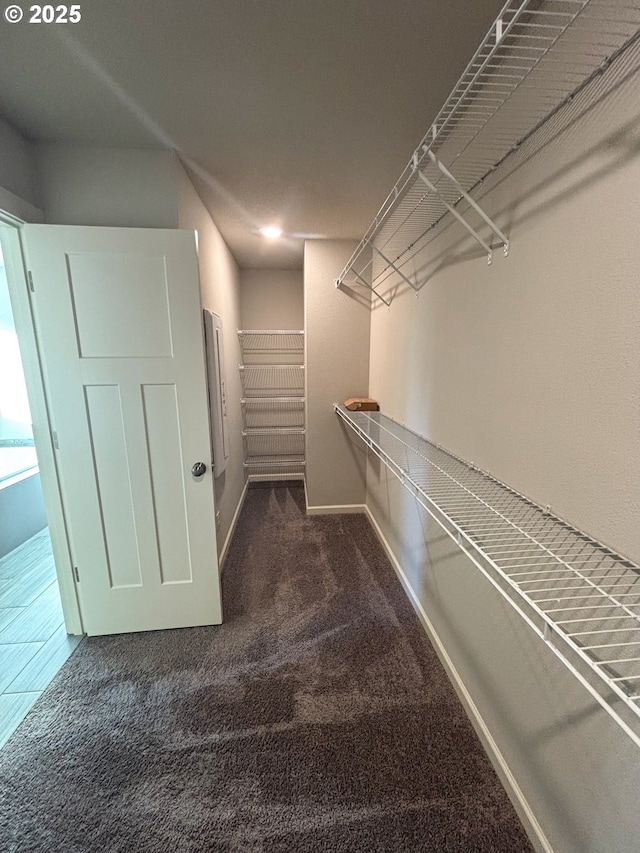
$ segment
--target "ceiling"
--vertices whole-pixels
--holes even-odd
[[[241,267],[300,268],[305,237],[360,239],[499,10],[502,0],[82,0],[80,24],[11,24],[0,20],[0,113],[30,140],[66,143],[175,148],[187,167],[198,191]],[[277,221],[287,236],[271,243],[256,233],[261,225]]]

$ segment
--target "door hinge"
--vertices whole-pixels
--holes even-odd
[[[58,436],[56,431],[52,431],[52,439],[55,450],[59,450],[59,445]]]
[[[35,292],[32,273],[30,270],[27,273],[29,288],[31,292]]]
[[[74,574],[76,582],[80,583],[79,582],[79,573],[78,568],[76,565],[74,568]]]

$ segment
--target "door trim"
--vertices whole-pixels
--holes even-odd
[[[39,351],[32,310],[30,295],[20,240],[19,229],[26,222],[0,209],[0,239],[5,262],[10,296],[21,352],[36,445],[42,486],[66,631],[70,634],[79,635],[84,633],[76,589],[66,524],[52,438],[53,432],[49,416]],[[42,215],[34,215],[32,221],[41,221]]]

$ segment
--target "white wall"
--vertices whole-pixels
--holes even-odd
[[[417,297],[402,285],[389,310],[377,306],[371,316],[370,391],[386,413],[478,465],[622,553],[640,561],[640,289],[640,193],[639,50],[620,61],[518,152],[484,185],[483,202],[511,238],[510,258],[497,257],[490,268],[454,222],[431,244],[416,265],[434,272]],[[640,830],[640,752],[507,606],[460,552],[437,530],[399,483],[373,462],[368,469],[368,505],[404,573],[412,596],[420,603],[556,853],[624,853],[637,847]]]
[[[304,284],[302,270],[262,270],[250,269],[241,271],[240,276],[241,310],[242,329],[303,329],[304,319]]]
[[[306,370],[306,477],[308,510],[313,511],[364,504],[366,458],[362,447],[352,444],[332,408],[333,404],[351,396],[366,396],[368,389],[368,363],[370,312],[368,298],[335,290],[334,281],[355,247],[354,243],[342,241],[307,241],[305,245],[304,270]]]
[[[218,532],[218,550],[222,553],[244,487],[243,448],[242,442],[241,387],[238,366],[241,360],[237,329],[241,328],[239,272],[236,263],[181,164],[176,157],[175,170],[179,214],[178,227],[197,231],[202,303],[204,307],[220,316],[223,324],[229,439],[229,457],[225,472],[215,480],[215,493],[216,509],[220,514],[220,526]]]
[[[41,144],[35,149],[43,204],[47,222],[58,224],[104,226],[176,228],[178,215],[175,186],[173,179],[174,154],[168,151],[132,148],[108,148],[54,144]]]

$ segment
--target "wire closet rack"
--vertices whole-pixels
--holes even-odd
[[[353,283],[365,286],[387,305],[391,304],[380,289],[393,276],[416,290],[422,285],[410,262],[425,246],[432,231],[449,213],[469,232],[486,253],[489,264],[496,244],[509,254],[509,238],[471,195],[474,189],[547,120],[640,37],[640,4],[635,0],[508,0],[401,174],[360,243],[335,282],[336,287]]]
[[[560,519],[511,488],[379,412],[351,412],[341,405],[333,407],[341,420],[357,434],[468,557],[497,590],[627,734],[640,747],[640,567]]]
[[[242,408],[244,429],[242,433],[245,455],[244,465],[252,477],[259,478],[300,475],[304,471],[305,456],[304,341],[304,332],[299,330],[238,330],[244,364],[239,366],[243,390]]]
[[[302,397],[304,393],[304,365],[284,365],[274,364],[264,365],[253,364],[251,365],[240,365],[240,369],[244,398],[265,398]]]
[[[243,355],[256,354],[267,354],[292,352],[302,356],[304,348],[304,331],[300,330],[238,330],[238,335],[241,342]]]

